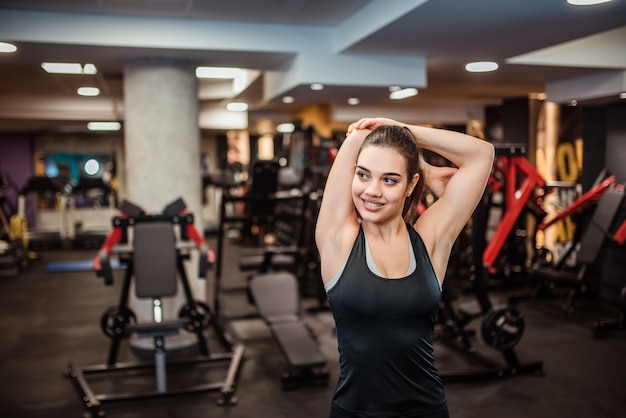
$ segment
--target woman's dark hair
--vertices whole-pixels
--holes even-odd
[[[384,125],[375,129],[366,136],[360,150],[368,146],[377,146],[387,148],[394,150],[404,157],[406,162],[408,183],[410,184],[415,174],[419,174],[419,179],[411,194],[406,198],[402,214],[405,222],[412,224],[417,220],[418,214],[418,205],[420,201],[425,181],[422,167],[421,166],[421,150],[412,134],[408,128],[392,125]]]

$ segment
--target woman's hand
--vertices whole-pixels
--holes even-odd
[[[349,127],[347,131],[348,136],[352,131],[365,129],[372,130],[380,126],[387,125],[401,125],[400,123],[392,119],[386,118],[363,118],[356,122],[352,123]]]
[[[424,170],[425,180],[425,184],[433,193],[438,198],[443,195],[444,192],[449,180],[459,169],[452,167],[445,167],[433,166],[422,161],[422,165]]]

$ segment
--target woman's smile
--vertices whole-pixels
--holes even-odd
[[[374,208],[378,208],[383,206],[385,204],[377,202],[365,199],[362,199],[363,202],[366,207]]]

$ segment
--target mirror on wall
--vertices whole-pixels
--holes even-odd
[[[54,179],[63,186],[64,193],[73,196],[75,208],[89,208],[108,207],[117,190],[117,181],[114,155],[108,154],[52,152],[41,154],[40,159],[45,176]],[[47,206],[46,202],[40,202],[43,206]],[[46,193],[41,195],[45,200]]]

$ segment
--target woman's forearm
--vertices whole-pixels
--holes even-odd
[[[424,184],[439,198],[444,192],[449,179],[459,170],[457,168],[445,166],[444,167],[434,166],[421,159],[420,163],[424,177]]]
[[[348,132],[360,129],[373,129],[382,125],[396,125],[403,126],[409,129],[421,147],[435,152],[446,158],[459,168],[467,163],[485,162],[493,160],[493,146],[486,141],[458,132],[448,130],[415,125],[405,124],[389,118],[364,118],[350,125]]]
[[[451,161],[456,166],[461,167],[466,164],[483,158],[490,160],[493,158],[493,146],[486,141],[458,132],[435,128],[413,125],[403,125],[411,130],[419,145],[423,148],[437,153]]]

